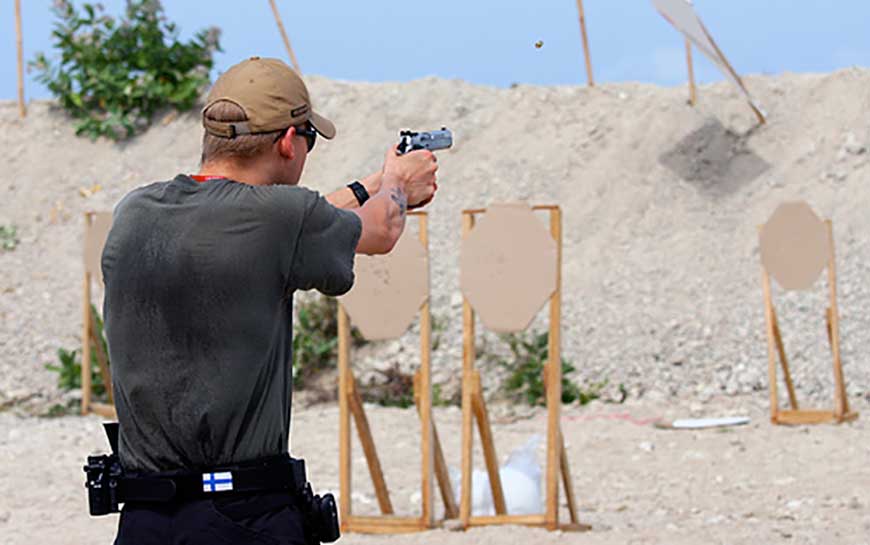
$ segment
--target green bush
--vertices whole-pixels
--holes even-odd
[[[512,359],[497,358],[496,361],[510,372],[504,386],[513,398],[525,400],[529,405],[546,405],[546,393],[543,380],[544,365],[548,362],[548,333],[529,333],[505,335],[501,337],[508,345],[512,355]],[[607,380],[594,383],[583,389],[565,376],[576,370],[571,361],[562,358],[562,400],[563,404],[579,403],[583,405],[601,397],[602,390],[607,386]]]
[[[293,324],[292,365],[294,387],[303,389],[309,380],[324,370],[337,367],[338,329],[337,313],[339,308],[336,299],[318,294],[311,296],[304,296],[296,300],[296,313]],[[357,346],[366,343],[356,328],[351,329],[352,342]]]
[[[54,62],[40,52],[29,65],[38,71],[37,80],[46,86],[70,115],[77,120],[76,132],[94,139],[102,135],[115,140],[127,138],[149,125],[155,112],[164,107],[172,107],[183,112],[192,108],[209,80],[209,73],[213,65],[213,52],[220,51],[219,30],[215,27],[198,32],[188,43],[179,42],[177,26],[167,21],[159,0],[128,0],[125,15],[118,20],[105,14],[101,5],[84,4],[79,12],[69,0],[55,0],[53,10],[58,19],[52,32],[53,44],[60,54],[60,58]]]
[[[58,374],[58,387],[64,391],[82,388],[81,376],[82,374],[80,349],[68,350],[60,347],[57,352],[58,358],[58,364],[45,363],[45,368]],[[92,349],[90,357],[92,395],[98,400],[107,400],[107,385],[104,384],[96,356],[96,350]],[[108,349],[105,337],[103,321],[94,305],[91,305],[91,311],[96,332],[106,354],[108,354]]]
[[[6,226],[5,224],[0,227],[0,246],[5,251],[12,251],[17,247],[19,240],[17,232],[17,228],[13,225]]]

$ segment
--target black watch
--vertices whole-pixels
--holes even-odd
[[[351,189],[355,196],[360,206],[362,206],[370,197],[370,195],[366,189],[358,180],[355,180],[346,186]]]

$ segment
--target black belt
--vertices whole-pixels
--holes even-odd
[[[306,483],[306,477],[304,461],[291,458],[288,456],[235,466],[201,469],[189,472],[146,475],[126,475],[117,480],[120,502],[165,502],[209,498],[251,492],[286,491],[293,495],[302,494]]]

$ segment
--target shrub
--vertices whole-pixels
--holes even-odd
[[[293,352],[292,357],[293,383],[296,388],[304,388],[309,380],[324,370],[337,367],[338,329],[337,313],[338,307],[336,299],[318,294],[313,296],[304,296],[296,300],[296,313],[293,324]],[[352,342],[356,346],[366,343],[356,328],[351,329]]]
[[[42,53],[37,54],[30,66],[38,71],[37,80],[45,85],[70,115],[77,120],[75,132],[94,138],[102,136],[117,140],[129,137],[148,125],[156,111],[165,107],[173,107],[182,111],[191,109],[209,81],[209,73],[213,65],[213,53],[220,50],[218,28],[200,31],[187,43],[180,43],[176,26],[168,21],[158,0],[128,0],[125,15],[118,20],[105,14],[101,4],[84,4],[80,13],[69,0],[55,0],[53,10],[58,19],[52,33],[54,46],[60,53],[60,60],[52,61]]]
[[[79,349],[69,350],[60,347],[57,352],[58,358],[58,364],[45,363],[45,368],[58,374],[58,387],[64,391],[82,388],[81,377],[82,371],[81,354]],[[107,400],[107,387],[104,383],[99,368],[95,350],[92,349],[90,358],[92,394],[97,400]],[[96,332],[106,354],[108,354],[107,344],[104,332],[103,321],[94,305],[91,305],[91,311]]]
[[[7,225],[0,225],[0,246],[5,251],[12,251],[17,247],[19,240],[17,232],[17,228],[13,225],[5,226]]]
[[[513,359],[497,358],[498,363],[510,372],[505,382],[505,389],[515,398],[524,400],[530,405],[546,405],[546,393],[543,380],[544,366],[548,360],[548,333],[531,333],[505,335],[501,337],[508,345]],[[578,403],[583,405],[601,397],[602,390],[607,386],[607,380],[594,383],[583,389],[566,377],[575,370],[572,362],[562,358],[562,400],[564,404]]]

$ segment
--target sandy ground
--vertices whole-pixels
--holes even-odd
[[[582,519],[593,526],[591,533],[575,534],[511,527],[477,529],[464,533],[441,529],[413,535],[384,537],[346,535],[341,543],[445,544],[474,543],[488,544],[555,543],[619,544],[632,543],[723,543],[870,544],[870,434],[865,419],[842,426],[791,427],[771,426],[761,399],[742,397],[716,400],[704,408],[629,403],[621,406],[599,404],[565,411],[563,422]],[[105,448],[98,417],[68,417],[46,420],[6,413],[0,414],[0,490],[0,543],[7,545],[29,544],[110,543],[118,517],[88,518],[81,466],[86,452]],[[416,430],[415,412],[369,406],[368,410],[393,500],[400,515],[416,513],[417,437],[412,431],[396,434],[395,430]],[[293,428],[293,453],[309,460],[309,473],[320,491],[337,490],[337,407],[323,405],[297,411]],[[695,414],[709,415],[746,414],[752,417],[751,425],[724,430],[676,431],[653,429],[648,420],[661,417],[674,418]],[[501,458],[544,428],[544,414],[540,412],[527,420],[496,419],[494,429]],[[449,465],[458,465],[460,417],[458,408],[437,409],[436,417]],[[354,446],[354,509],[361,514],[375,514],[376,505],[360,449]],[[477,467],[483,466],[478,452]]]

